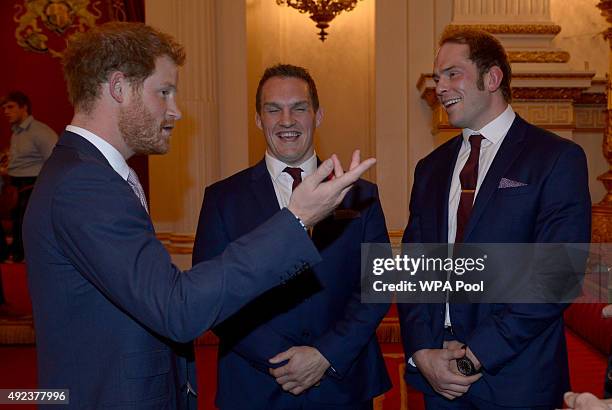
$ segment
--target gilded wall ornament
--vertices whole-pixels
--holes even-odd
[[[570,59],[570,54],[565,51],[509,51],[507,54],[510,62],[515,63],[567,63]]]
[[[457,30],[472,29],[485,31],[494,34],[544,34],[557,35],[561,30],[561,26],[554,24],[477,24],[461,25],[453,24],[448,26],[448,30]]]
[[[49,35],[57,35],[66,41],[76,33],[85,31],[95,26],[97,20],[102,14],[97,7],[101,1],[95,1],[90,5],[94,12],[89,11],[90,0],[24,0],[23,5],[19,4],[15,5],[16,12],[13,19],[18,25],[15,31],[15,36],[18,44],[25,49],[32,52],[49,53],[55,57],[61,57],[61,51],[49,44]]]

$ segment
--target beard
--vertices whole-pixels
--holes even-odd
[[[136,154],[146,155],[153,154],[164,154],[168,152],[169,148],[169,136],[164,136],[162,132],[163,127],[166,123],[157,121],[151,113],[145,106],[141,97],[136,101],[127,107],[120,110],[119,115],[119,130],[128,147]]]

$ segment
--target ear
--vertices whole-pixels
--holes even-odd
[[[257,127],[261,130],[263,130],[263,126],[261,118],[258,112],[256,112],[255,115],[255,120]]]
[[[321,122],[323,118],[324,113],[324,109],[321,107],[320,106],[316,113],[315,118],[315,123],[316,127],[319,127]]]
[[[492,66],[485,75],[485,85],[486,89],[490,92],[494,92],[498,90],[501,84],[503,77],[503,73],[501,69],[497,66]]]
[[[120,104],[124,102],[128,92],[129,84],[126,79],[123,73],[118,71],[115,71],[110,75],[108,83],[109,93],[116,102]]]

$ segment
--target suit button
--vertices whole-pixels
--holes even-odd
[[[305,329],[302,333],[302,337],[307,339],[308,338],[310,337],[310,332],[309,332],[306,330]]]

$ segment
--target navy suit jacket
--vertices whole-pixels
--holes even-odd
[[[388,236],[376,186],[360,179],[349,192],[336,212],[315,226],[312,239],[324,259],[308,272],[266,293],[215,329],[221,340],[220,344],[217,405],[224,409],[286,409],[302,405],[317,408],[317,403],[334,404],[360,403],[382,393],[391,387],[376,336],[376,328],[388,309],[388,304],[361,304],[360,299],[360,244],[368,242],[388,242]],[[207,188],[200,217],[193,254],[194,263],[212,258],[222,252],[231,241],[256,227],[279,210],[278,201],[264,160],[256,165]],[[299,396],[284,392],[267,370],[272,366],[267,360],[291,347],[301,345],[314,346],[327,358],[335,370],[322,379],[320,386],[311,388]],[[286,257],[280,246],[275,259],[279,261]]]
[[[590,239],[590,203],[586,160],[583,150],[576,144],[530,124],[517,115],[480,187],[464,236],[465,243],[588,243]],[[497,404],[510,406],[561,405],[563,392],[569,389],[568,365],[562,315],[566,304],[450,304],[451,323],[458,340],[468,345],[483,365],[483,377],[471,387],[468,393]],[[448,202],[451,179],[462,140],[460,134],[437,149],[417,164],[410,204],[410,218],[402,240],[407,243],[447,243]],[[423,348],[442,348],[445,304],[399,304],[399,311],[403,343],[407,359]],[[406,381],[427,393],[436,394],[414,366],[407,364]],[[498,189],[501,178],[522,182],[526,186]]]
[[[157,239],[149,216],[126,181],[117,174],[99,151],[85,139],[73,133],[65,132],[40,173],[25,216],[24,235],[36,332],[39,389],[54,388],[70,389],[70,408],[163,409],[196,408],[195,400],[187,394],[186,383],[194,378],[189,346],[183,345],[236,311],[250,299],[319,261],[320,257],[306,233],[289,211],[276,212],[264,225],[229,245],[219,257],[183,272],[173,265],[167,252]],[[275,258],[280,249],[283,253],[283,259]]]

